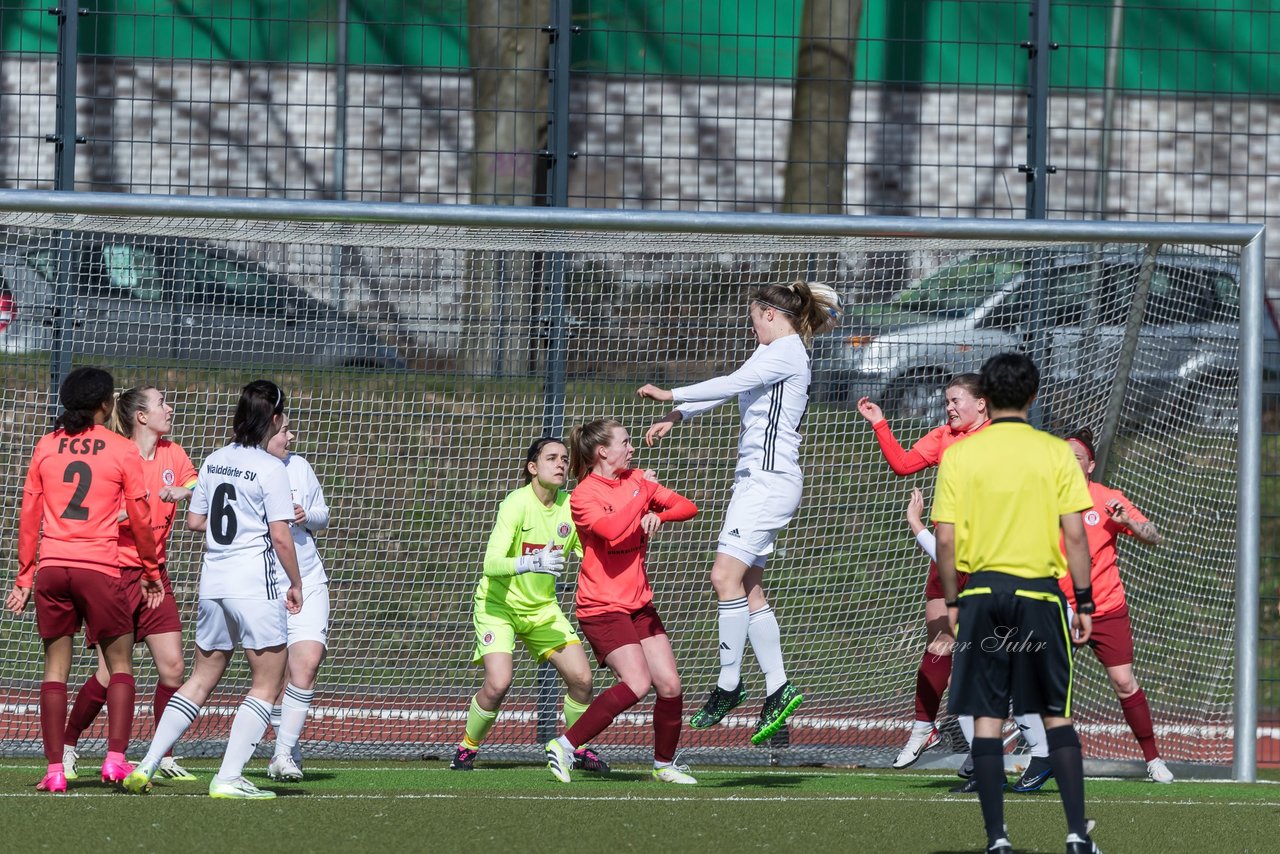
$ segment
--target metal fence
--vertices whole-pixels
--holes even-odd
[[[0,188],[457,203],[541,204],[659,210],[833,212],[902,215],[1139,219],[1274,223],[1280,209],[1280,10],[1249,0],[905,0],[672,3],[613,0],[401,0],[394,2],[260,0],[217,9],[176,2],[0,0]],[[450,296],[401,280],[344,278],[319,272],[301,279],[312,293],[391,330],[414,365],[430,364]],[[1264,715],[1280,721],[1280,630],[1268,599],[1262,653]],[[1280,521],[1264,518],[1264,591],[1280,578]],[[1267,495],[1280,491],[1280,465],[1269,451],[1263,457]],[[1280,228],[1268,234],[1268,281],[1280,270]],[[361,262],[334,250],[335,271]],[[1273,418],[1264,424],[1270,449],[1280,430]]]

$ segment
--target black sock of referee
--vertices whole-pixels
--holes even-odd
[[[1084,838],[1087,834],[1085,811],[1084,780],[1081,746],[1078,736],[1072,725],[1068,724],[1045,730],[1050,762],[1060,792],[1069,832]]]
[[[1005,783],[1003,741],[999,738],[975,738],[972,743],[972,753],[974,768],[974,778],[977,782],[979,796],[989,847],[1005,835],[1003,813],[1003,790]]]

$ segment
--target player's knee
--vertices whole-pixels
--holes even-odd
[[[637,698],[644,698],[649,692],[652,686],[652,680],[648,678],[642,678],[638,676],[634,676],[624,680],[624,684],[628,686]]]
[[[511,685],[512,680],[510,676],[504,677],[486,677],[481,690],[485,699],[492,701],[488,706],[492,708],[502,702]]]
[[[589,699],[592,692],[593,682],[590,670],[579,672],[572,672],[565,675],[566,689],[571,696],[580,701],[584,697]]]
[[[681,695],[682,691],[681,679],[677,676],[670,676],[663,678],[654,677],[654,687],[658,695],[662,697],[676,697]]]
[[[936,656],[947,657],[952,656],[955,640],[949,633],[938,635],[930,641],[927,648],[928,652]]]
[[[1121,678],[1113,678],[1112,683],[1115,692],[1120,699],[1125,699],[1137,693],[1140,687],[1139,684],[1133,676]]]

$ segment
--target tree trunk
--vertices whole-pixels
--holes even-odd
[[[548,76],[549,36],[540,29],[551,22],[550,0],[469,0],[469,44],[472,68],[475,138],[471,161],[471,203],[479,205],[530,205],[546,203],[538,191],[546,165],[538,152],[546,147],[548,128]],[[498,376],[527,374],[532,336],[539,327],[532,316],[536,272],[532,257],[525,253],[475,252],[468,260],[467,331],[464,362],[473,374]]]
[[[805,0],[803,12],[794,90],[793,113],[789,139],[782,210],[787,213],[838,214],[843,212],[843,193],[846,171],[856,40],[862,9],[862,0]],[[790,271],[794,277],[829,279],[831,259],[805,259],[804,268]]]

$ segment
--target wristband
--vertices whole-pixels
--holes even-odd
[[[1075,588],[1074,591],[1076,602],[1076,611],[1081,614],[1090,615],[1094,613],[1096,606],[1092,597],[1092,586],[1082,588]]]
[[[944,600],[944,605],[949,608],[952,607],[958,607],[958,599],[956,600]]]

